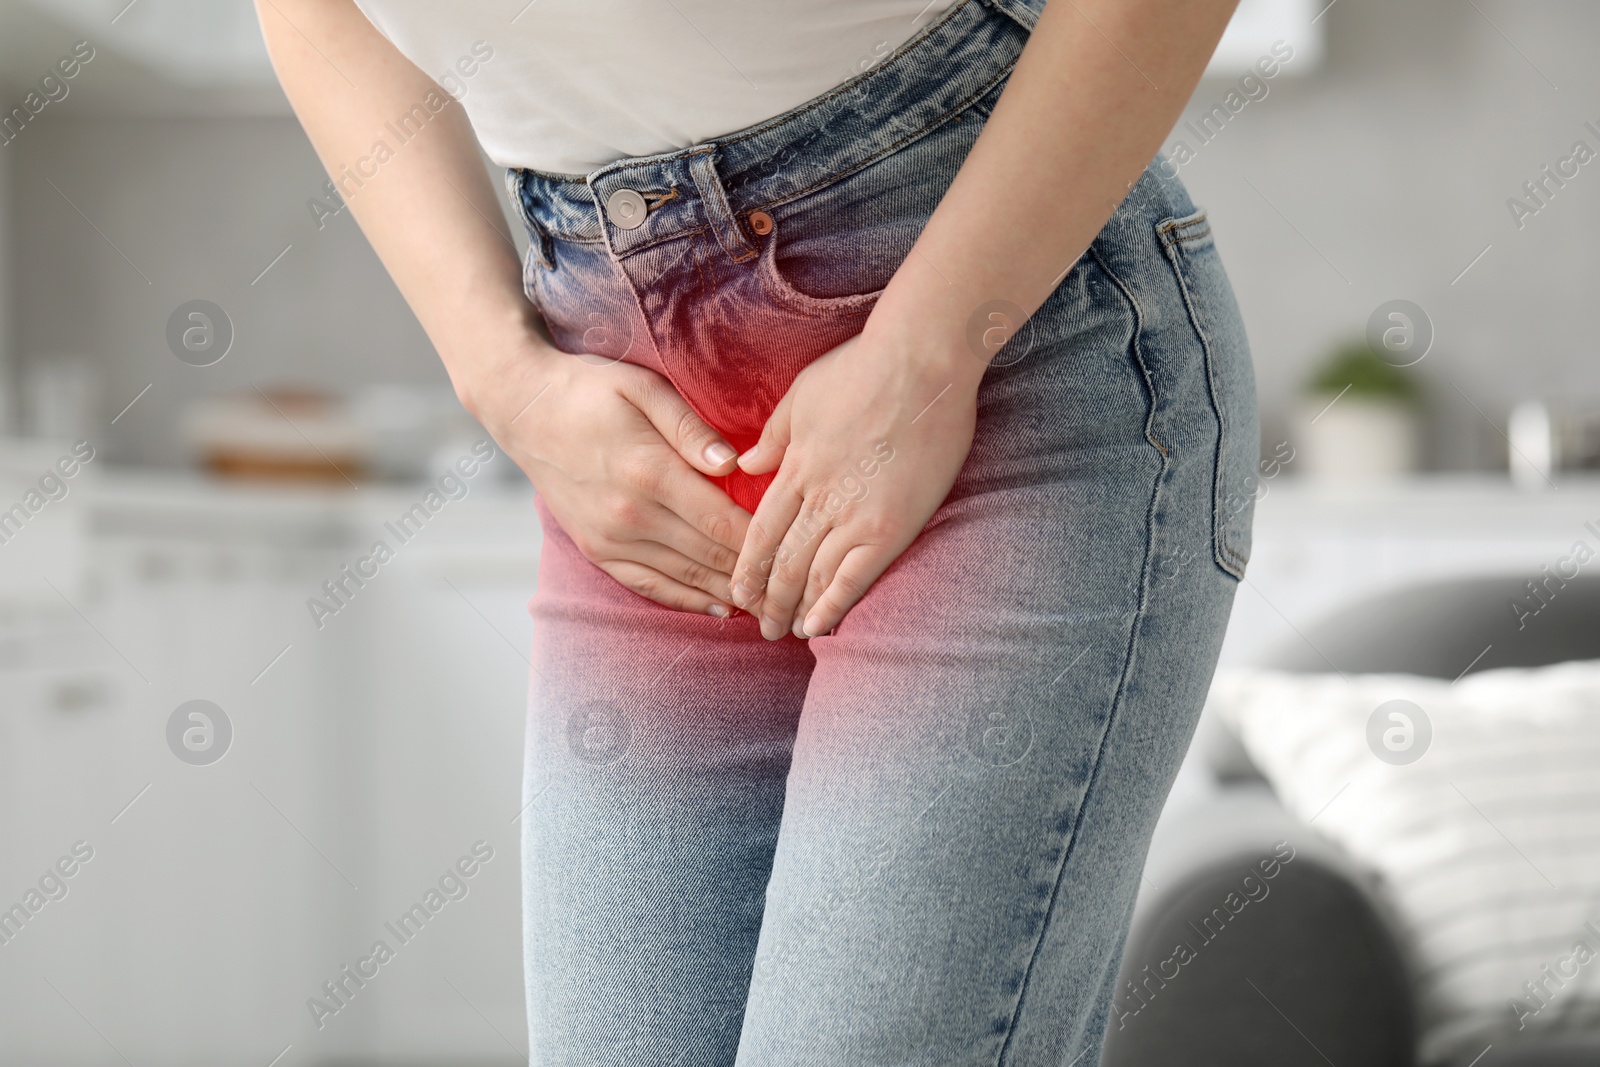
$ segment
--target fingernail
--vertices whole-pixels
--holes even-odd
[[[747,587],[741,583],[736,582],[731,585],[731,592],[735,603],[742,607],[748,607],[755,599],[755,594]]]
[[[707,614],[722,619],[730,618],[730,613],[727,607],[720,604],[713,604],[707,608]]]
[[[786,631],[781,621],[768,617],[763,617],[760,624],[762,633],[764,638],[771,641],[780,639]]]
[[[720,466],[735,458],[737,454],[733,448],[724,442],[718,441],[707,446],[703,454],[706,462],[712,466]]]
[[[817,614],[812,614],[807,616],[803,627],[805,632],[808,637],[820,636],[823,632],[823,628],[824,624],[821,616]]]

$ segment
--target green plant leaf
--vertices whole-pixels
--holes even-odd
[[[1309,381],[1309,391],[1314,395],[1335,395],[1347,389],[1350,396],[1392,400],[1414,406],[1421,405],[1422,392],[1413,373],[1409,368],[1398,368],[1386,362],[1372,352],[1364,340],[1352,340],[1335,349]]]

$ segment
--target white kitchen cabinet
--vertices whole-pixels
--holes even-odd
[[[517,1062],[495,1027],[523,1043],[515,827],[529,624],[521,605],[532,592],[539,537],[529,495],[483,481],[440,513],[336,615],[317,629],[305,602],[418,497],[420,490],[268,491],[114,473],[87,495],[87,547],[71,604],[23,594],[0,622],[0,906],[7,906],[79,839],[95,854],[0,952],[0,1062],[61,1065],[266,1063],[307,1064],[390,1053],[404,1060],[426,1051],[489,1062]],[[492,841],[497,854],[458,901],[319,1030],[305,1004],[479,838]],[[231,720],[234,735],[225,757],[205,767],[182,763],[167,747],[166,720],[181,702],[213,700]]]

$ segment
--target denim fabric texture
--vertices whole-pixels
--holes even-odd
[[[918,538],[829,637],[766,643],[747,614],[728,620],[671,611],[628,592],[584,558],[547,512],[537,594],[522,816],[526,974],[532,1063],[541,1067],[1055,1067],[1096,1064],[1149,837],[1198,717],[1248,551],[1258,435],[1247,341],[1208,224],[1178,182],[1151,166],[1040,311],[1002,348],[981,383],[976,441],[951,493]],[[508,182],[531,236],[524,285],[561,349],[594,362],[626,360],[657,370],[738,449],[746,448],[802,367],[858,332],[983,128],[1031,28],[1035,9],[1017,0],[958,0],[905,46],[836,91],[765,123],[676,153],[614,162],[579,180],[512,170]],[[615,226],[604,207],[623,188],[641,194],[650,210],[636,229]],[[733,498],[753,510],[768,479],[727,479]]]

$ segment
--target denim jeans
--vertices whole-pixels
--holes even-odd
[[[668,610],[627,591],[586,560],[547,512],[537,594],[522,817],[526,974],[532,1063],[544,1067],[1086,1066],[1096,1062],[1150,833],[1193,730],[1246,559],[1258,436],[1246,338],[1207,223],[1177,181],[1153,164],[1036,315],[1003,346],[981,382],[975,442],[952,491],[922,533],[829,637],[766,643],[749,615],[725,620]],[[667,155],[619,160],[581,179],[513,170],[507,178],[530,235],[525,284],[561,349],[592,361],[628,360],[657,370],[738,449],[748,447],[799,370],[858,331],[988,119],[1035,18],[1023,0],[959,0],[902,48],[838,90],[756,127]],[[640,225],[620,226],[605,206],[629,189],[649,208]],[[753,509],[766,480],[731,477],[726,491]]]

